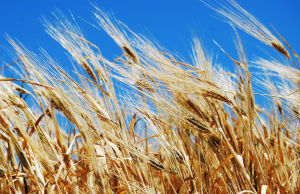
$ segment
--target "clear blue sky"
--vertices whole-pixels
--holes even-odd
[[[158,40],[164,47],[173,52],[177,52],[188,60],[191,52],[190,41],[191,43],[191,31],[195,31],[205,44],[209,51],[218,56],[217,60],[230,70],[233,70],[233,64],[220,50],[212,41],[215,40],[232,56],[236,58],[236,53],[232,39],[233,31],[229,25],[215,18],[216,13],[205,6],[198,0],[101,0],[96,3],[100,8],[114,13],[115,17],[124,23],[135,32],[140,33],[150,34]],[[104,57],[112,60],[122,53],[116,45],[103,30],[100,31],[80,19],[79,17],[96,24],[92,17],[92,7],[88,1],[82,0],[0,0],[0,58],[2,67],[6,64],[12,62],[5,50],[9,45],[4,36],[6,33],[12,37],[17,39],[34,52],[38,52],[39,47],[44,48],[51,56],[59,61],[66,69],[70,69],[71,65],[62,47],[45,32],[44,28],[39,19],[43,15],[50,19],[53,18],[51,14],[54,8],[58,8],[68,16],[70,16],[69,11],[71,11],[88,40],[99,46]],[[300,26],[300,0],[236,0],[240,5],[257,18],[272,32],[270,22],[291,45],[296,52],[300,53],[300,40],[299,36]],[[241,31],[239,31],[249,60],[253,59],[253,55],[267,57],[257,46],[265,48],[272,53],[272,49],[265,46],[257,40]]]

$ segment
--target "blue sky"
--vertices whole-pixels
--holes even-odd
[[[202,41],[204,45],[215,57],[216,61],[220,63],[230,71],[234,71],[234,65],[220,50],[213,42],[214,39],[232,57],[237,58],[237,56],[232,39],[233,31],[229,25],[216,18],[217,14],[208,8],[198,0],[129,0],[125,1],[117,0],[104,0],[100,1],[95,1],[100,8],[106,11],[113,12],[116,18],[126,24],[129,28],[135,32],[153,36],[162,45],[170,51],[178,53],[190,62],[189,54],[191,53],[191,42],[192,32],[195,32]],[[5,33],[17,39],[31,50],[38,53],[41,46],[44,49],[66,69],[71,69],[71,64],[64,49],[46,33],[40,19],[43,15],[49,19],[53,18],[51,13],[56,7],[69,16],[71,11],[88,40],[98,46],[105,57],[113,61],[122,52],[103,30],[98,30],[79,18],[82,18],[94,24],[97,24],[92,17],[92,7],[88,1],[84,0],[4,0],[0,0],[0,63],[1,67],[12,61],[7,54],[6,49],[10,46],[4,37]],[[299,36],[300,24],[299,0],[290,0],[286,1],[278,0],[236,0],[241,6],[257,18],[271,31],[275,33],[271,28],[270,24],[272,24],[290,44],[296,52],[300,50],[300,40]],[[253,55],[269,58],[259,48],[267,49],[271,54],[275,53],[272,48],[267,47],[257,40],[241,31],[239,31],[241,37],[249,60],[253,59]]]

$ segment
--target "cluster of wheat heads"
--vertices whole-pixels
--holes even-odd
[[[299,60],[297,55],[283,38],[278,34],[284,44],[234,1],[228,0],[227,4],[217,7],[210,3],[206,4],[225,17],[230,24],[241,29],[272,47],[283,56],[281,62],[274,60],[257,59],[254,64],[278,77],[279,83],[274,84],[270,81],[257,81],[268,93],[268,102],[271,108],[263,109],[256,105],[252,88],[251,76],[240,39],[236,32],[236,48],[240,59],[234,59],[229,56],[236,65],[236,74],[226,73],[219,67],[213,65],[210,57],[203,49],[198,39],[193,39],[193,63],[186,62],[166,51],[146,38],[131,31],[124,25],[95,7],[94,15],[101,27],[109,34],[122,50],[124,54],[111,62],[102,56],[99,48],[85,39],[77,25],[70,22],[60,13],[56,14],[57,22],[44,21],[47,32],[68,51],[74,64],[75,79],[69,76],[44,50],[40,56],[32,53],[19,43],[8,37],[16,60],[3,69],[11,68],[19,78],[0,77],[0,132],[1,136],[0,157],[0,193],[7,193],[197,193],[300,193],[298,154],[300,150],[298,129],[299,121]],[[119,93],[116,88],[123,90],[123,98],[119,98]],[[285,45],[292,51],[291,56]]]

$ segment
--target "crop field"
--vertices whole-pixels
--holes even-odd
[[[55,20],[42,19],[46,32],[66,50],[73,66],[72,73],[65,69],[44,50],[39,54],[34,53],[20,42],[7,35],[7,39],[12,48],[10,52],[12,56],[11,62],[1,67],[0,88],[0,193],[37,193],[42,194],[88,193],[92,194],[105,193],[113,194],[138,193],[188,193],[193,194],[244,193],[300,193],[299,159],[300,145],[299,123],[300,119],[300,63],[298,54],[280,33],[280,29],[273,28],[269,30],[254,17],[233,0],[219,1],[210,1],[203,0],[203,4],[216,11],[232,28],[237,58],[232,56],[216,42],[221,54],[227,57],[235,66],[235,73],[227,72],[220,66],[214,63],[204,44],[197,38],[193,36],[193,62],[188,62],[145,36],[134,32],[110,14],[95,6],[93,14],[97,20],[97,25],[109,35],[124,53],[111,61],[101,54],[104,49],[85,38],[81,29],[73,20],[69,20],[60,12],[56,12]],[[251,64],[264,72],[262,80],[254,79],[240,35],[242,31],[255,38],[275,51],[273,56],[258,58]],[[253,89],[253,82],[260,85],[264,102],[257,102]],[[13,71],[12,77],[4,76],[4,71]]]

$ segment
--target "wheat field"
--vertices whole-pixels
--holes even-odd
[[[225,72],[223,68],[213,63],[209,54],[199,39],[193,38],[193,62],[187,62],[146,37],[135,33],[109,14],[94,6],[93,14],[97,19],[97,23],[115,42],[124,53],[112,62],[101,55],[101,48],[86,39],[78,25],[66,19],[63,14],[58,12],[55,20],[43,20],[44,25],[48,34],[68,52],[74,68],[72,76],[44,50],[39,56],[14,39],[7,36],[8,41],[12,47],[12,62],[1,68],[1,72],[11,69],[15,72],[13,77],[0,76],[0,193],[56,193],[115,193],[119,194],[132,193],[195,193],[199,194],[236,193],[300,193],[299,164],[300,140],[299,127],[300,111],[298,103],[300,99],[299,57],[289,44],[275,29],[269,30],[233,0],[228,0],[225,4],[202,0],[204,4],[217,12],[233,27],[235,46],[239,58],[233,58],[219,45],[221,54],[228,56],[236,66],[236,73]],[[279,54],[269,59],[257,58],[252,65],[265,71],[264,79],[254,80],[239,34],[236,29],[240,29],[274,49]],[[255,101],[253,89],[254,82],[259,84],[263,89],[267,106],[263,107]],[[271,79],[276,76],[276,82]]]

